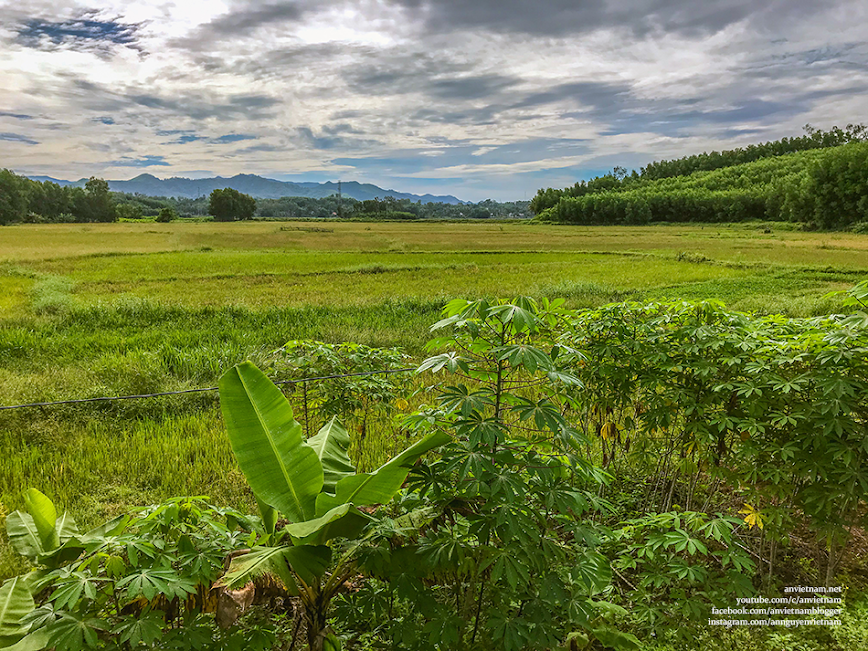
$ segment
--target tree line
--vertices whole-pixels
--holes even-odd
[[[868,137],[868,126],[861,124],[849,124],[843,129],[836,126],[826,132],[805,124],[805,135],[750,145],[730,150],[706,152],[673,160],[655,161],[642,168],[640,176],[644,179],[652,180],[690,174],[696,171],[708,171],[755,161],[764,158],[816,149],[835,147],[853,142],[865,141]]]
[[[41,182],[24,177],[5,169],[0,171],[0,225],[16,222],[36,223],[85,222],[114,222],[120,219],[141,219],[154,216],[160,222],[171,221],[180,217],[206,213],[213,216],[216,221],[233,221],[237,219],[252,219],[256,209],[256,199],[230,188],[213,190],[205,205],[204,200],[158,198],[132,194],[111,192],[107,181],[92,176],[83,187],[62,185],[49,181]]]
[[[488,199],[475,204],[426,203],[388,196],[361,201],[351,198],[332,195],[324,198],[290,197],[257,199],[230,188],[214,190],[209,196],[196,198],[153,196],[110,191],[107,181],[93,177],[82,187],[60,185],[50,181],[40,182],[0,169],[0,225],[11,223],[106,222],[155,218],[160,221],[211,215],[217,222],[250,219],[316,219],[337,218],[367,220],[488,219],[530,218],[529,201],[499,202]]]
[[[13,222],[33,221],[38,222],[109,222],[116,221],[118,217],[116,202],[106,181],[93,177],[82,187],[64,186],[48,181],[42,183],[19,176],[8,170],[0,170],[0,225]]]
[[[727,222],[753,220],[789,221],[803,224],[805,228],[835,229],[856,227],[868,221],[868,142],[863,142],[864,128],[849,127],[844,136],[853,137],[851,142],[830,147],[820,147],[792,153],[770,155],[750,162],[730,165],[712,170],[695,170],[686,174],[649,178],[645,171],[628,175],[623,168],[562,190],[549,188],[540,190],[531,203],[531,211],[544,219],[577,224],[643,224],[655,222]],[[830,143],[838,138],[833,129]]]

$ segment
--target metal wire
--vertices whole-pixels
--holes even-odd
[[[63,405],[122,400],[141,399],[201,392],[217,391],[219,386],[199,388],[134,395],[98,397],[57,401],[20,404],[16,405],[0,406],[0,410],[8,410],[33,407],[43,407]],[[303,384],[309,382],[343,378],[414,371],[416,367],[405,368],[324,376],[319,376],[294,380],[288,380],[273,382],[277,385]]]

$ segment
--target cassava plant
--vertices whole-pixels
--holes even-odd
[[[451,301],[444,310],[444,319],[433,326],[434,331],[449,328],[449,334],[430,345],[445,351],[422,362],[419,372],[450,373],[452,382],[438,388],[437,403],[408,418],[407,427],[448,434],[451,441],[432,464],[411,471],[411,486],[442,513],[422,534],[397,546],[386,536],[376,548],[365,549],[364,567],[377,578],[354,595],[343,596],[344,611],[368,620],[369,633],[392,649],[551,649],[564,644],[577,649],[601,643],[611,648],[638,648],[638,641],[612,624],[626,613],[604,599],[610,582],[609,563],[595,550],[602,532],[591,519],[603,506],[595,494],[605,476],[581,457],[582,437],[563,416],[570,402],[566,389],[579,381],[561,367],[578,353],[565,346],[553,346],[553,338],[567,315],[557,303],[520,298],[510,302]]]
[[[49,648],[58,651],[80,651],[84,649],[124,651],[146,647],[168,651],[185,651],[191,649],[261,650],[271,648],[277,640],[277,627],[269,621],[246,621],[243,626],[213,626],[227,606],[234,607],[223,591],[212,586],[223,571],[225,556],[247,543],[258,522],[231,509],[220,509],[207,504],[203,498],[178,498],[119,517],[83,534],[66,512],[58,516],[51,500],[33,488],[25,493],[26,511],[15,511],[7,517],[6,525],[10,543],[34,568],[30,573],[9,580],[0,587],[0,648],[16,651],[36,651]]]
[[[245,362],[228,371],[219,381],[221,407],[232,447],[240,467],[257,499],[266,530],[247,553],[235,557],[222,582],[229,587],[243,586],[256,577],[266,573],[278,578],[292,597],[297,597],[302,607],[310,651],[333,648],[338,644],[327,623],[331,602],[345,587],[345,583],[357,570],[355,565],[356,553],[361,545],[361,534],[374,518],[359,508],[388,503],[399,491],[411,468],[423,454],[449,441],[451,437],[441,432],[431,433],[373,472],[357,474],[347,454],[349,435],[334,416],[316,435],[304,440],[300,423],[294,421],[292,409],[281,391],[253,364]],[[277,527],[279,516],[286,520],[285,526]],[[350,541],[341,547],[339,540]]]
[[[396,404],[404,397],[401,375],[393,372],[407,366],[408,355],[395,348],[375,348],[351,342],[332,344],[319,341],[292,340],[273,353],[268,374],[278,380],[299,380],[303,378],[337,376],[315,382],[302,382],[291,386],[290,398],[299,402],[301,420],[307,436],[334,416],[358,429],[359,439],[364,440],[373,423],[381,424],[394,410]]]

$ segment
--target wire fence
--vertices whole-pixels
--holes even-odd
[[[96,397],[45,402],[40,402],[0,406],[0,411],[27,408],[77,404],[99,402],[153,398],[166,396],[216,391],[220,388],[218,386],[198,388],[133,395]],[[275,381],[274,385],[294,385],[333,379],[378,375],[415,371],[417,367],[404,368],[331,375],[288,380]]]

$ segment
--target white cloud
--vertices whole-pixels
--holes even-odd
[[[4,20],[0,33],[0,133],[16,134],[31,142],[4,140],[2,165],[23,171],[75,178],[95,174],[124,178],[131,170],[110,164],[125,157],[169,163],[149,170],[163,176],[201,169],[228,176],[237,173],[296,174],[315,172],[396,186],[409,191],[434,189],[466,198],[510,198],[587,172],[597,172],[602,160],[631,164],[794,134],[808,121],[822,127],[860,120],[868,91],[868,7],[862,2],[773,4],[728,0],[714,5],[645,0],[641,8],[610,2],[591,10],[560,0],[531,4],[507,1],[499,13],[448,0],[425,3],[369,0],[358,2],[180,2],[22,3],[0,0]],[[233,133],[254,136],[243,141],[225,137]],[[546,146],[531,150],[526,143],[544,141]],[[587,143],[580,154],[573,151],[576,141]],[[33,116],[27,122],[3,113]],[[562,167],[549,177],[537,171]],[[159,135],[183,130],[187,137]]]

